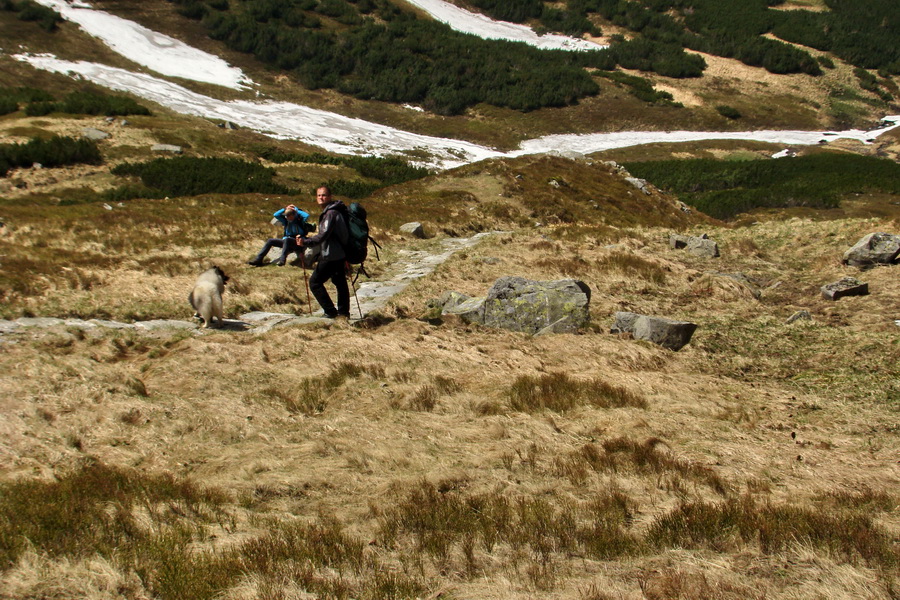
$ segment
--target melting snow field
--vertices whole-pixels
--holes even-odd
[[[468,11],[441,0],[405,0],[410,4],[424,10],[436,20],[446,24],[455,30],[465,33],[473,34],[484,39],[506,40],[516,42],[523,42],[541,49],[583,50],[599,50],[607,47],[583,39],[551,34],[539,36],[530,27],[507,22],[495,21],[484,15]]]
[[[79,25],[86,33],[97,38],[119,54],[160,74],[214,84],[234,89],[244,89],[253,83],[239,69],[231,66],[220,58],[187,45],[169,36],[155,32],[136,23],[102,11],[94,10],[87,4],[66,2],[62,0],[35,0],[40,4],[52,8],[68,20]]]
[[[842,138],[867,142],[900,124],[900,116],[885,117],[886,127],[871,131],[820,132],[802,131],[700,132],[692,131],[656,132],[629,132],[551,135],[523,142],[517,150],[507,153],[459,140],[425,136],[337,114],[285,102],[223,101],[196,93],[174,83],[146,74],[136,73],[96,63],[64,61],[51,56],[19,54],[15,58],[42,69],[84,78],[104,87],[133,94],[184,114],[230,121],[275,138],[297,140],[341,154],[386,156],[406,153],[415,164],[438,169],[447,169],[492,157],[513,156],[551,152],[582,154],[649,143],[712,140],[753,140],[788,145],[809,145]],[[124,56],[159,73],[239,89],[251,83],[240,70],[230,66],[219,58],[132,22],[77,3],[71,5],[60,0],[38,0],[42,4],[52,7]],[[476,27],[471,23],[487,21],[472,32],[485,37],[509,24],[493,22],[480,15],[463,16],[460,9],[439,0],[407,0],[439,18],[452,20],[455,27]],[[528,36],[517,29],[516,36]]]

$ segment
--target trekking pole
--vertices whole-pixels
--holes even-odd
[[[305,252],[301,252],[300,256],[300,260],[303,271],[308,305],[308,310],[310,316],[312,314],[309,285],[306,268],[305,261]]]
[[[355,286],[356,277],[350,280],[351,289],[352,287],[353,291],[353,294],[357,304],[358,310],[360,315],[360,319],[363,319],[363,315],[356,291]]]

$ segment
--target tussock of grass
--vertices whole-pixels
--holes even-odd
[[[581,505],[562,502],[557,505],[544,498],[525,496],[511,498],[497,492],[481,494],[466,494],[456,489],[442,491],[433,483],[422,481],[378,516],[380,542],[388,548],[397,546],[409,537],[416,549],[439,563],[449,564],[454,560],[473,561],[476,548],[487,554],[498,552],[502,544],[508,551],[531,554],[539,564],[551,563],[557,553],[584,552],[595,558],[611,558],[636,552],[639,548],[638,540],[626,531],[629,520],[626,500],[620,495],[602,495],[594,501]]]
[[[900,565],[900,554],[889,534],[867,517],[856,514],[835,512],[823,509],[785,505],[758,504],[749,499],[728,499],[718,504],[699,502],[687,503],[655,520],[648,530],[648,541],[656,546],[694,548],[712,548],[720,551],[739,543],[757,543],[764,553],[778,552],[795,543],[806,544],[842,557],[849,562],[860,556],[869,565],[890,571]]]
[[[529,413],[547,410],[558,412],[565,412],[581,406],[591,406],[599,408],[617,408],[626,407],[647,408],[647,403],[644,398],[624,388],[610,384],[598,378],[587,380],[576,380],[564,373],[553,373],[538,376],[522,375],[516,379],[507,392],[511,409]]]
[[[622,437],[604,441],[601,445],[590,443],[569,454],[555,459],[554,466],[557,474],[568,478],[576,485],[584,485],[591,473],[615,473],[624,472],[653,473],[672,473],[687,479],[704,483],[720,494],[726,494],[730,486],[718,475],[712,469],[674,456],[664,448],[665,444],[655,437],[642,442]]]
[[[616,252],[600,258],[596,264],[603,271],[616,271],[628,274],[650,282],[657,285],[664,285],[666,282],[666,269],[655,262],[643,258],[634,254],[627,253]]]
[[[219,518],[219,510],[225,499],[222,494],[201,488],[190,482],[163,475],[146,475],[110,467],[97,463],[61,478],[56,482],[23,481],[3,485],[0,499],[0,565],[10,566],[26,549],[29,542],[50,555],[80,556],[97,553],[109,556],[117,552],[127,552],[137,541],[147,542],[155,537],[154,533],[141,527],[135,517],[135,509],[144,508],[155,524],[163,527],[181,522],[179,514],[187,515],[202,522]],[[182,524],[174,535],[182,536],[195,525]]]

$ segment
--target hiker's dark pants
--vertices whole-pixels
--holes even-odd
[[[289,255],[293,252],[301,252],[300,248],[297,246],[295,238],[273,238],[266,241],[262,249],[259,253],[253,260],[260,263],[265,258],[272,247],[277,247],[282,249],[281,255],[277,262],[285,263]]]
[[[317,263],[309,280],[309,286],[312,293],[322,308],[326,316],[333,317],[340,315],[350,316],[350,294],[345,269],[345,261],[342,259],[333,261]],[[334,285],[337,292],[337,305],[336,309],[329,295],[324,286],[325,282],[330,280]]]

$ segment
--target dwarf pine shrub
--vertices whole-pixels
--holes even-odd
[[[98,147],[95,141],[82,138],[78,139],[65,136],[55,136],[48,139],[33,138],[28,142],[21,144],[17,143],[0,145],[0,176],[5,176],[10,169],[20,167],[29,167],[35,163],[39,163],[46,167],[55,167],[73,164],[101,164],[102,158]]]

